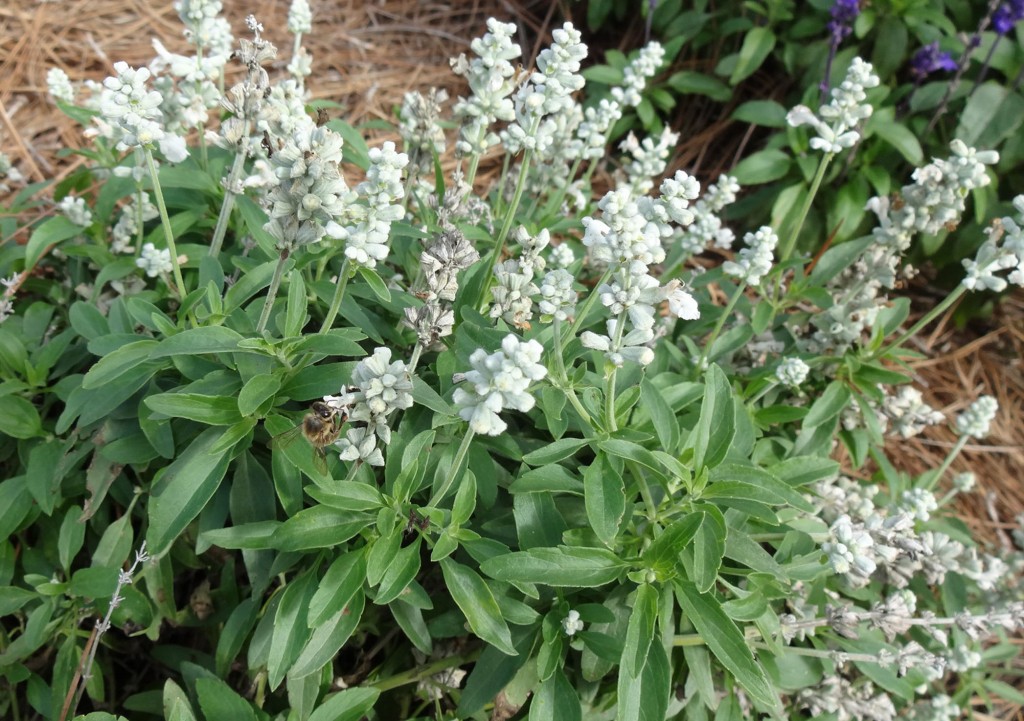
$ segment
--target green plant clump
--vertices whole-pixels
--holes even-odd
[[[179,2],[192,54],[161,53],[148,70],[117,63],[114,75],[85,93],[56,70],[49,80],[62,109],[90,129],[85,168],[52,189],[53,201],[34,200],[45,183],[15,195],[11,213],[57,208],[25,229],[5,219],[0,257],[0,463],[0,715],[5,718],[332,721],[346,719],[744,719],[749,718],[950,719],[1022,694],[1003,679],[1024,614],[1017,555],[984,549],[947,507],[975,479],[946,472],[967,441],[986,437],[997,403],[982,395],[952,420],[961,438],[941,467],[910,477],[887,460],[886,435],[909,437],[948,420],[923,402],[904,364],[905,342],[964,294],[1024,283],[1024,219],[998,220],[952,293],[907,330],[908,299],[893,296],[911,242],[952,228],[990,187],[998,154],[959,141],[867,203],[878,219],[872,232],[836,245],[810,261],[796,248],[825,173],[852,153],[871,119],[880,80],[870,62],[841,55],[834,68],[845,77],[817,111],[799,104],[785,114],[811,184],[793,196],[794,215],[742,231],[742,249],[722,214],[741,190],[734,176],[722,176],[705,188],[683,170],[664,177],[678,136],[669,129],[607,149],[616,122],[638,105],[666,59],[657,42],[636,52],[608,93],[584,95],[586,46],[567,22],[529,71],[516,71],[515,26],[494,20],[453,67],[469,87],[449,108],[444,93],[408,94],[397,122],[404,146],[370,146],[351,124],[307,112],[307,3],[294,2],[287,23],[296,38],[286,77],[273,80],[264,68],[277,54],[254,17],[235,42],[215,2]],[[504,161],[494,187],[475,181],[482,159]],[[611,161],[614,188],[595,197],[592,174]],[[730,258],[706,271],[694,258],[711,249]],[[242,64],[239,83],[222,91],[227,64]],[[453,140],[456,171],[441,162]]]

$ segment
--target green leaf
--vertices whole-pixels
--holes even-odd
[[[250,378],[242,387],[237,398],[237,410],[243,416],[249,416],[254,415],[262,404],[274,396],[281,387],[281,380],[278,375],[268,374],[257,374]]]
[[[30,601],[39,597],[36,592],[12,586],[0,586],[0,616],[7,616],[14,613]]]
[[[773,100],[752,100],[741,104],[733,113],[730,119],[766,127],[784,128],[787,124],[785,118],[787,111],[785,107]]]
[[[342,511],[361,511],[376,510],[386,505],[383,497],[377,488],[366,483],[356,482],[350,482],[336,487],[329,491],[319,487],[310,486],[306,488],[307,495],[322,504]]]
[[[620,669],[617,686],[617,706],[616,721],[663,721],[666,717],[670,692],[670,666],[664,647],[659,643],[651,643],[649,649],[647,659],[639,676],[634,677]]]
[[[365,171],[369,168],[369,148],[360,131],[345,121],[338,119],[334,119],[327,122],[327,127],[341,135],[344,142],[343,150],[345,162],[353,163]]]
[[[25,247],[25,268],[30,269],[34,267],[48,248],[70,238],[74,237],[83,233],[85,229],[73,223],[63,215],[56,215],[40,223],[33,231]]]
[[[776,713],[781,710],[778,697],[762,667],[757,662],[745,641],[743,633],[725,613],[713,594],[699,592],[694,584],[683,580],[676,580],[675,585],[677,597],[685,615],[692,624],[707,646],[725,668],[729,670],[757,704]]]
[[[226,676],[232,663],[240,651],[256,623],[261,606],[255,598],[247,598],[235,606],[219,634],[215,655],[216,672],[220,676]]]
[[[1016,132],[1024,120],[1024,97],[995,81],[989,81],[977,88],[970,97],[960,116],[960,122],[954,135],[970,147],[983,148],[995,147],[1004,139]]]
[[[576,438],[563,438],[559,440],[524,455],[522,460],[532,466],[543,466],[557,462],[573,455],[580,449],[588,444],[589,440]]]
[[[228,288],[224,297],[224,313],[229,314],[240,307],[256,294],[269,286],[279,262],[275,259],[259,265],[250,269],[235,283]],[[239,196],[238,208],[243,208],[248,204],[259,210],[251,199],[244,196]],[[264,214],[263,219],[259,226],[260,230],[267,219]],[[270,245],[274,243],[271,238]]]
[[[306,622],[310,599],[314,591],[314,574],[308,573],[287,585],[276,611],[267,667],[269,687],[271,691],[276,690],[297,658],[309,637],[308,627]]]
[[[308,721],[358,721],[366,716],[373,707],[380,693],[377,689],[370,687],[358,687],[344,690],[336,694],[328,696],[311,715]]]
[[[288,294],[284,324],[284,337],[296,337],[300,335],[307,317],[307,302],[305,284],[301,273],[290,273],[288,280]]]
[[[620,673],[624,673],[634,678],[638,677],[646,663],[649,649],[654,637],[654,630],[658,614],[658,592],[652,585],[644,583],[640,585],[634,597],[633,604],[620,663]]]
[[[727,529],[724,517],[717,507],[706,504],[699,507],[704,513],[704,519],[695,534],[693,542],[694,565],[693,570],[693,582],[701,592],[707,592],[715,583],[724,554]]]
[[[904,157],[910,165],[917,166],[923,163],[924,155],[920,142],[915,134],[902,123],[892,119],[885,119],[883,115],[868,122],[868,127],[877,136],[887,143]]]
[[[658,389],[645,377],[641,384],[641,404],[650,417],[656,434],[660,442],[662,450],[670,454],[677,453],[680,440],[680,433],[679,424],[675,414],[664,398],[662,392]]]
[[[362,616],[365,604],[365,597],[360,587],[346,605],[314,629],[302,651],[289,672],[291,676],[300,677],[319,671],[326,665],[332,661],[357,628]]]
[[[706,96],[718,102],[727,102],[731,96],[731,89],[718,79],[695,71],[681,71],[675,73],[666,80],[667,85],[681,95],[694,94]]]
[[[407,546],[400,548],[392,558],[384,573],[380,583],[375,601],[379,605],[385,605],[398,598],[414,579],[420,568],[421,561],[420,552],[422,537],[416,536],[415,540]]]
[[[162,707],[166,721],[198,721],[191,707],[188,696],[172,679],[166,679],[162,695]]]
[[[7,395],[2,398],[3,411],[0,415],[0,433],[15,438],[26,439],[44,435],[38,411],[33,404],[21,396]]]
[[[796,456],[785,460],[771,466],[766,470],[792,487],[808,485],[817,481],[834,477],[838,472],[840,467],[838,463],[830,459],[814,456]]]
[[[789,155],[777,149],[766,149],[747,156],[735,166],[731,174],[735,177],[740,184],[745,186],[762,184],[778,180],[786,175],[789,171],[792,161]]]
[[[222,433],[221,429],[209,428],[196,437],[185,451],[174,460],[155,484],[148,505],[149,527],[147,535],[147,544],[151,555],[159,556],[168,550],[172,543],[199,514],[217,489],[226,472],[230,459],[227,450],[216,453],[211,452],[211,448],[217,443]]]
[[[705,375],[705,390],[698,421],[687,444],[694,449],[694,467],[698,469],[707,467],[712,468],[722,462],[726,456],[736,431],[735,422],[735,411],[732,388],[725,374],[718,365],[712,363]]]
[[[312,628],[316,628],[350,604],[356,593],[360,591],[366,576],[366,554],[361,550],[347,552],[335,559],[321,579],[318,587],[309,604],[308,625]]]
[[[802,429],[809,429],[820,425],[836,417],[849,405],[851,394],[849,387],[842,381],[837,380],[830,383],[823,394],[815,400],[803,422]]]
[[[530,705],[529,721],[582,721],[582,711],[579,699],[575,690],[565,676],[564,672],[559,668],[548,678],[543,683],[534,695]]]
[[[566,493],[583,496],[586,488],[577,476],[563,466],[556,464],[549,464],[532,469],[523,473],[510,484],[509,492],[513,494],[526,493]]]
[[[120,347],[102,358],[87,372],[82,381],[82,389],[95,389],[121,378],[123,373],[149,360],[152,352],[160,343],[155,340],[140,340]]]
[[[867,248],[874,243],[876,239],[872,236],[842,243],[831,247],[823,253],[807,279],[808,284],[812,286],[823,286],[831,279],[850,266],[863,252]]]
[[[420,609],[401,599],[397,599],[388,605],[395,619],[405,634],[417,649],[429,656],[433,650],[432,638],[423,617]]]
[[[200,538],[204,543],[226,549],[241,549],[256,550],[273,548],[273,538],[275,531],[280,527],[281,522],[273,520],[244,523],[230,527],[207,530],[201,533]]]
[[[497,580],[515,583],[537,583],[557,587],[598,587],[617,580],[628,565],[607,549],[559,546],[550,548],[536,548],[523,552],[514,552],[493,557],[482,562],[480,567],[482,572]]]
[[[453,599],[462,611],[475,635],[505,654],[512,656],[518,655],[512,644],[510,632],[492,592],[484,580],[473,570],[449,558],[440,561],[445,583]]]
[[[364,266],[360,266],[358,270],[360,274],[367,283],[374,294],[378,299],[385,303],[391,303],[391,295],[387,286],[377,272]]]
[[[705,517],[704,512],[694,512],[670,524],[648,547],[643,553],[643,563],[656,572],[660,579],[667,578],[679,565],[682,552],[694,538]]]
[[[622,71],[607,65],[596,65],[585,68],[581,73],[588,82],[597,83],[612,86],[621,85],[623,81],[623,76]]]
[[[170,417],[184,418],[211,425],[231,425],[240,421],[238,402],[233,396],[209,396],[191,393],[163,393],[149,396],[143,400],[146,406],[155,413]]]
[[[340,511],[323,507],[313,507],[298,512],[282,524],[275,533],[272,540],[275,548],[284,551],[299,551],[320,548],[330,548],[345,542],[372,523],[372,518],[366,515]]]
[[[737,61],[732,71],[729,83],[734,86],[758,70],[775,46],[776,38],[774,34],[767,26],[756,26],[746,33]]]
[[[621,476],[607,460],[606,455],[598,454],[593,461],[583,472],[585,504],[588,520],[598,538],[608,547],[613,547],[625,512],[626,502],[625,490]]]
[[[196,355],[206,353],[234,352],[247,350],[238,348],[238,342],[243,339],[240,334],[228,328],[221,326],[208,326],[186,330],[164,340],[152,351],[151,359],[155,359],[177,355]]]
[[[334,356],[349,357],[360,357],[366,355],[366,351],[356,342],[366,337],[361,332],[351,328],[336,328],[324,333],[318,333],[305,336],[302,340],[293,346],[293,352],[298,353],[310,352]]]
[[[195,687],[200,707],[207,719],[232,719],[232,721],[257,721],[257,717],[251,705],[220,679],[210,677],[196,678]]]

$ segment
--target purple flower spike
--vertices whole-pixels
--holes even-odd
[[[1004,2],[999,5],[992,17],[993,29],[1000,35],[1004,35],[1010,32],[1018,21],[1024,19],[1024,0],[1012,0],[1009,2]]]
[[[835,0],[830,11],[831,19],[827,25],[828,29],[832,36],[835,46],[851,33],[853,24],[860,12],[859,0]]]
[[[948,52],[940,51],[938,40],[920,48],[911,59],[911,67],[910,72],[915,79],[921,80],[933,72],[942,71],[953,71],[957,70],[957,65]]]

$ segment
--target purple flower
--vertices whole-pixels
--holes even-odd
[[[1024,0],[1012,0],[1009,2],[1004,2],[1000,4],[993,15],[992,19],[993,29],[1000,35],[1004,35],[1011,31],[1016,23],[1024,18]]]
[[[859,0],[835,0],[830,10],[831,21],[826,25],[832,37],[833,45],[837,45],[852,32],[852,26],[860,11]]]
[[[930,74],[937,71],[953,71],[957,70],[957,65],[948,52],[940,51],[938,40],[920,48],[912,57],[910,73],[917,80],[921,80]]]

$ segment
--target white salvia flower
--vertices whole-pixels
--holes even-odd
[[[454,313],[451,308],[443,306],[434,299],[417,308],[408,307],[404,309],[405,323],[413,328],[422,347],[429,348],[435,346],[442,337],[446,337],[452,333],[455,320]]]
[[[902,386],[895,394],[886,396],[882,406],[882,411],[892,423],[891,430],[903,438],[911,438],[923,431],[925,427],[939,424],[945,420],[945,416],[932,408],[923,401],[923,396],[919,390],[910,386]]]
[[[312,14],[307,0],[292,0],[288,13],[287,20],[287,27],[289,31],[294,34],[309,33],[312,29]]]
[[[540,291],[533,281],[533,270],[528,267],[524,268],[517,259],[509,259],[495,266],[494,273],[497,282],[492,291],[494,301],[489,314],[494,318],[503,318],[515,327],[524,329],[529,327],[532,316],[533,297]]]
[[[962,472],[956,474],[953,476],[951,485],[958,493],[966,493],[972,490],[976,484],[976,475],[971,472]]]
[[[810,124],[818,135],[809,141],[812,148],[832,154],[853,146],[861,136],[855,129],[860,122],[871,116],[873,107],[866,102],[865,89],[875,87],[880,83],[879,78],[874,74],[872,65],[855,56],[843,82],[831,91],[832,98],[829,104],[821,106],[819,110],[820,119],[807,106],[797,105],[787,115],[787,122],[794,127]]]
[[[122,151],[132,147],[147,146],[157,142],[165,135],[160,122],[162,118],[160,107],[163,99],[160,93],[145,87],[152,73],[146,68],[133,69],[126,62],[118,62],[113,66],[117,74],[106,78],[103,83],[104,88],[100,108],[102,120],[117,130],[117,148]]]
[[[421,255],[420,262],[428,291],[426,300],[431,301],[436,299],[454,301],[458,288],[457,274],[479,260],[479,254],[461,232],[453,228],[443,232]]]
[[[577,300],[577,294],[573,287],[573,276],[562,267],[548,272],[544,277],[539,288],[540,298],[538,305],[542,320],[546,321],[556,318],[560,321],[564,321],[573,317]]]
[[[341,136],[327,128],[311,125],[296,131],[270,158],[278,182],[267,196],[273,204],[269,213],[270,221],[263,227],[277,240],[279,248],[292,248],[296,246],[320,241],[330,228],[338,224],[334,221],[347,211],[352,196],[339,170],[343,142]]]
[[[641,143],[632,132],[620,144],[620,150],[631,155],[633,160],[624,163],[625,181],[620,184],[631,189],[635,196],[646,195],[654,186],[654,179],[661,176],[665,171],[669,156],[680,136],[666,127],[657,141],[650,137],[645,137]]]
[[[6,153],[0,152],[0,192],[7,192],[10,188],[4,181],[9,181],[13,183],[20,183],[24,181],[24,177],[20,171],[13,165],[10,158]]]
[[[660,186],[661,196],[658,202],[664,209],[669,218],[675,223],[681,226],[687,226],[694,222],[695,216],[693,210],[689,209],[690,201],[697,199],[700,193],[700,185],[696,179],[680,170],[671,178],[665,179]]]
[[[119,218],[112,231],[112,240],[110,246],[111,251],[115,253],[125,253],[132,252],[138,231],[139,214],[138,209],[138,196],[133,196],[130,202],[125,205]],[[142,206],[141,219],[143,223],[156,218],[159,214],[158,209],[150,199],[148,193],[142,193]]]
[[[541,52],[537,59],[537,70],[529,75],[528,82],[521,85],[515,99],[515,119],[501,135],[508,152],[516,153],[523,148],[544,152],[551,145],[558,130],[558,124],[551,116],[557,117],[571,110],[574,104],[572,94],[583,87],[585,82],[580,72],[581,62],[587,56],[587,46],[581,42],[581,33],[569,22],[552,32],[553,44]]]
[[[581,342],[584,347],[603,352],[607,360],[617,368],[622,367],[626,361],[635,362],[642,366],[646,366],[653,362],[655,355],[653,350],[646,345],[654,339],[654,332],[651,327],[638,327],[617,338],[616,332],[618,321],[613,317],[607,321],[607,335],[599,335],[589,331],[582,333],[580,337]]]
[[[656,75],[663,61],[665,52],[663,47],[656,41],[650,41],[645,47],[640,50],[637,56],[623,71],[623,86],[612,88],[611,93],[614,99],[624,105],[635,106],[639,105],[642,99],[641,94],[645,88],[648,80]]]
[[[557,245],[552,246],[549,255],[550,262],[555,266],[561,268],[568,268],[575,260],[575,256],[571,247],[568,243],[563,242]]]
[[[867,580],[877,567],[872,553],[875,543],[870,534],[859,524],[855,527],[848,516],[841,516],[831,527],[829,533],[830,540],[822,544],[822,549],[827,555],[834,572],[841,575],[850,575],[861,580]]]
[[[793,387],[797,387],[803,384],[810,372],[810,368],[802,359],[794,357],[789,357],[782,360],[776,369],[775,374],[779,382],[785,385]]]
[[[630,273],[628,268],[623,268],[616,273],[610,283],[603,284],[596,289],[600,302],[615,316],[626,314],[629,321],[634,327],[649,329],[655,325],[655,306],[666,298],[666,292],[653,277],[647,274],[637,275]]]
[[[536,402],[528,391],[530,384],[546,377],[547,369],[540,363],[544,347],[534,340],[524,342],[510,333],[502,342],[501,349],[491,354],[482,349],[475,350],[470,357],[471,370],[464,374],[465,386],[456,389],[453,399],[459,410],[460,417],[467,421],[474,432],[484,435],[499,435],[508,425],[497,415],[506,408],[528,412]]]
[[[1018,213],[1017,218],[1003,217],[986,230],[988,238],[979,248],[974,259],[963,259],[962,263],[966,271],[962,285],[970,290],[989,290],[1000,292],[1006,289],[1007,281],[1019,286],[1024,286],[1024,227],[1024,194],[1014,198],[1013,204]],[[1005,278],[995,274],[1003,270],[1011,270]]]
[[[68,76],[64,70],[60,68],[54,67],[49,70],[47,74],[47,83],[50,96],[54,99],[70,104],[74,104],[75,94],[74,89]]]
[[[439,123],[442,107],[448,98],[447,91],[433,88],[425,95],[418,92],[406,92],[400,112],[400,125],[399,129],[409,155],[421,171],[429,169],[432,165],[434,155],[440,156],[445,152],[446,142],[444,129]]]
[[[667,298],[670,314],[683,320],[696,320],[700,318],[700,313],[699,306],[695,298],[681,286],[678,280],[672,280],[663,288]]]
[[[982,661],[981,653],[963,646],[957,646],[952,649],[947,657],[948,668],[955,673],[964,673],[981,665]]]
[[[156,249],[152,243],[146,243],[142,249],[140,258],[136,259],[136,266],[143,269],[148,277],[155,277],[162,274],[170,272],[173,268],[169,249]]]
[[[719,249],[730,249],[736,235],[728,228],[724,227],[718,214],[726,207],[735,201],[740,188],[737,180],[733,177],[724,174],[719,176],[717,182],[709,186],[702,197],[692,206],[694,221],[678,234],[680,244],[685,252],[695,255],[700,253],[710,244]]]
[[[744,237],[744,241],[747,246],[740,251],[736,261],[728,261],[723,264],[722,268],[725,273],[738,278],[753,286],[759,285],[763,277],[771,270],[774,250],[778,242],[778,237],[770,227],[764,225],[755,233],[747,233]]]
[[[499,141],[498,136],[488,128],[497,120],[512,121],[515,117],[515,109],[509,96],[515,88],[515,70],[509,61],[519,57],[521,53],[520,47],[511,40],[517,28],[513,23],[503,23],[491,17],[487,21],[488,33],[472,41],[470,48],[478,57],[470,61],[464,54],[450,61],[454,72],[468,80],[471,93],[469,98],[459,98],[453,109],[455,116],[463,122],[457,149],[461,153],[482,153]]]
[[[379,148],[372,148],[369,152],[370,165],[365,181],[357,186],[356,193],[366,200],[366,205],[355,205],[347,209],[349,220],[355,222],[343,228],[336,222],[329,223],[326,228],[327,233],[333,237],[345,240],[345,256],[353,265],[373,268],[388,255],[391,224],[404,216],[404,209],[398,202],[405,196],[401,173],[408,163],[408,156],[397,152],[394,142],[387,141]]]
[[[582,158],[589,160],[595,160],[604,157],[607,138],[612,127],[622,116],[621,105],[617,102],[602,98],[596,106],[589,107],[584,110],[584,119],[577,128],[577,137],[582,145]]]
[[[590,251],[591,259],[600,264],[629,266],[629,272],[638,275],[646,275],[648,266],[662,262],[665,258],[665,252],[661,244],[661,228],[644,216],[630,188],[619,188],[606,194],[597,205],[602,212],[602,220],[586,216],[582,221],[585,229],[583,243]]]
[[[993,396],[981,396],[956,418],[956,429],[962,435],[967,435],[980,439],[985,438],[989,433],[991,421],[995,418],[998,408],[998,403]]]
[[[579,612],[575,610],[570,610],[567,615],[567,617],[562,620],[562,626],[564,631],[567,636],[573,636],[578,632],[583,630],[584,626],[584,622],[580,618]]]
[[[377,445],[377,435],[367,427],[353,427],[348,430],[343,438],[339,438],[335,445],[338,447],[341,460],[350,462],[359,460],[373,466],[384,466],[384,460],[383,453]]]
[[[939,694],[927,700],[917,702],[911,710],[907,717],[911,721],[956,721],[961,718],[961,710],[959,706],[952,702],[952,698],[945,694]]]
[[[932,512],[938,509],[938,505],[933,493],[925,489],[919,488],[915,488],[903,492],[902,497],[902,505],[912,517],[920,521],[929,521]]]
[[[159,147],[161,152],[168,161],[172,163],[181,163],[188,158],[188,148],[184,137],[174,134],[167,134],[159,140]]]
[[[76,225],[83,227],[89,227],[92,223],[92,213],[86,204],[84,199],[79,197],[74,197],[69,195],[64,197],[58,205],[58,209],[62,212],[69,221]]]
[[[287,72],[294,78],[299,79],[311,76],[313,59],[311,55],[304,47],[300,47],[298,52],[294,53],[286,68]]]
[[[410,408],[413,404],[412,392],[413,388],[412,380],[403,360],[391,361],[392,351],[388,348],[380,347],[375,349],[372,355],[360,361],[356,366],[352,374],[351,383],[359,388],[359,393],[354,394],[355,405],[350,416],[353,420],[366,420],[357,417],[358,403],[365,403],[370,413],[379,416],[389,414],[396,410]]]

